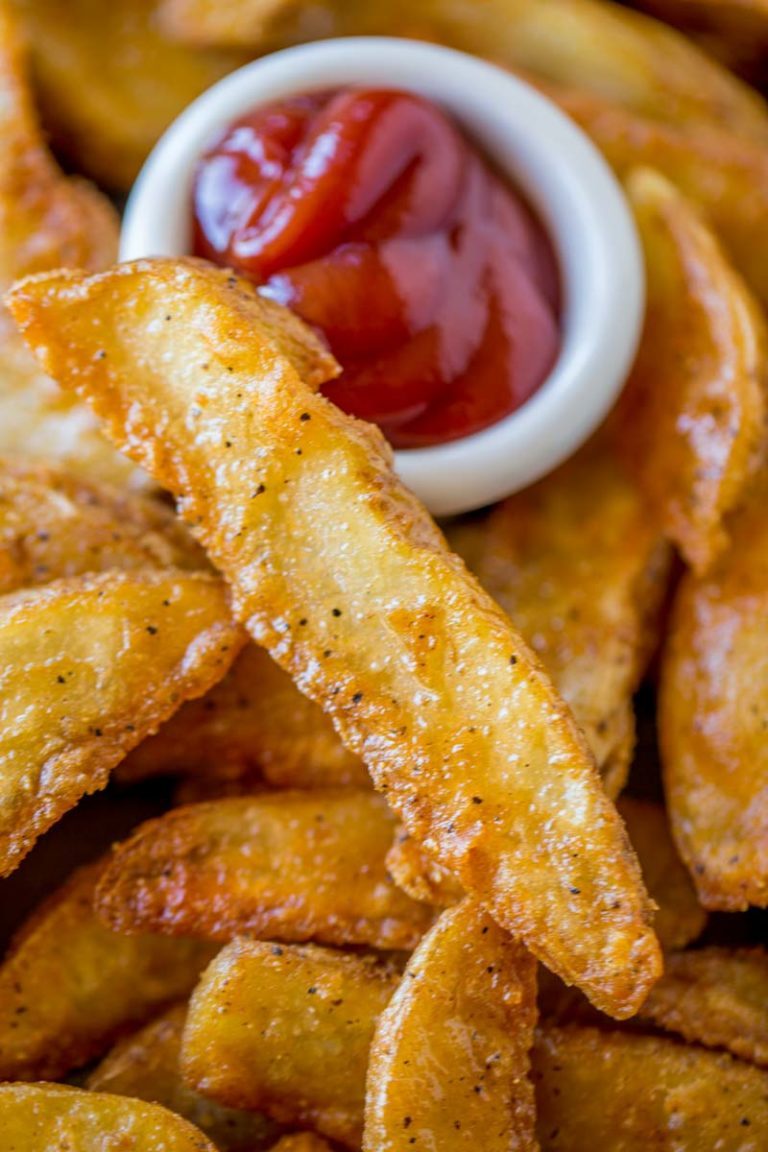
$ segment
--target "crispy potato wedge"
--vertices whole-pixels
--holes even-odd
[[[233,0],[217,5],[200,0],[165,0],[160,10],[167,29],[199,43],[238,44],[261,49],[297,39],[366,33],[410,34],[446,43],[510,67],[525,68],[555,83],[584,84],[605,98],[652,117],[685,124],[722,123],[734,131],[762,143],[768,142],[768,112],[760,97],[679,34],[652,19],[597,0],[483,0],[420,0],[417,6],[397,0],[321,0],[309,9],[293,0]]]
[[[184,514],[232,586],[237,615],[307,693],[329,712],[345,744],[366,761],[376,784],[413,834],[546,963],[582,988],[610,1014],[632,1015],[659,973],[660,959],[638,866],[576,723],[520,636],[448,548],[424,510],[393,476],[389,449],[376,429],[350,419],[311,389],[334,369],[301,322],[226,274],[194,262],[148,261],[93,278],[66,273],[27,280],[8,297],[14,316],[50,371],[88,397],[112,436],[182,498]],[[175,321],[154,324],[160,314]]]
[[[226,946],[209,966],[192,996],[182,1042],[182,1073],[196,1090],[230,1107],[264,1110],[278,1121],[296,1126],[304,1124],[350,1147],[359,1147],[362,1130],[366,1068],[376,1020],[399,983],[397,969],[368,957],[314,946],[292,946],[237,940]]]
[[[768,709],[768,654],[763,636],[768,620],[768,526],[765,513],[768,483],[765,477],[756,487],[745,507],[731,523],[731,546],[706,577],[686,576],[678,589],[663,659],[659,703],[659,729],[665,790],[671,827],[680,853],[690,871],[701,902],[706,908],[737,911],[751,904],[768,905],[768,746],[764,737]]]
[[[685,1152],[759,1152],[768,1142],[768,1074],[731,1057],[677,1044],[668,1039],[579,1027],[559,1028],[548,1026],[541,1030],[532,1054],[537,1103],[537,1130],[542,1152],[647,1152],[651,1149]]]
[[[644,879],[650,895],[657,905],[654,927],[664,948],[670,950],[681,949],[698,938],[706,925],[707,913],[700,904],[690,877],[677,852],[662,805],[622,796],[618,803],[618,809],[625,822],[630,839],[639,859]],[[387,867],[397,884],[413,898],[440,907],[450,906],[461,898],[462,892],[454,879],[431,860],[422,847],[400,827],[387,857]]]
[[[367,1152],[406,1152],[416,1146],[450,1152],[455,1149],[482,1148],[484,1152],[525,1152],[539,1148],[534,1138],[535,1114],[529,1059],[536,1020],[536,963],[524,947],[498,928],[473,897],[444,912],[411,957],[401,983],[378,1022],[368,1065],[363,1149]]]
[[[186,1003],[179,1003],[135,1033],[120,1040],[88,1077],[86,1086],[94,1091],[129,1097],[162,1105],[195,1125],[213,1141],[219,1152],[259,1152],[272,1147],[280,1132],[279,1126],[261,1114],[225,1108],[193,1091],[180,1076],[179,1062],[182,1032],[187,1012]]]
[[[64,265],[100,269],[113,262],[117,251],[118,221],[114,209],[98,191],[80,179],[64,178],[47,150],[28,87],[25,57],[10,9],[5,0],[0,6],[0,288],[4,289],[18,276]],[[65,459],[82,473],[120,483],[146,484],[137,469],[111,447],[98,431],[97,423],[85,407],[66,395],[39,370],[14,328],[4,308],[0,304],[0,454],[23,453],[40,458]]]
[[[18,933],[0,969],[0,1079],[58,1078],[103,1053],[117,1036],[151,1017],[164,1005],[190,992],[214,948],[206,942],[153,936],[119,936],[108,930],[93,912],[93,895],[105,861],[82,867],[36,911]]]
[[[665,950],[682,949],[697,939],[703,931],[707,921],[707,913],[698,900],[695,889],[673,841],[666,813],[661,805],[624,796],[618,801],[618,809],[625,822],[630,839],[639,858],[644,879],[650,895],[657,905],[654,928]]]
[[[0,593],[49,582],[54,579],[113,569],[168,568],[198,569],[207,567],[206,558],[168,507],[150,496],[118,490],[104,484],[89,483],[71,472],[42,465],[0,460]]]
[[[349,789],[282,792],[221,800],[175,809],[141,826],[130,839],[117,847],[98,889],[97,908],[104,921],[117,932],[155,931],[227,941],[238,935],[291,942],[314,941],[336,945],[366,945],[383,949],[413,949],[432,921],[432,909],[411,899],[396,887],[386,871],[386,857],[396,824],[382,796]]]
[[[0,7],[0,193],[0,282],[5,287],[18,276],[61,266],[74,266],[97,270],[110,264],[117,255],[118,216],[107,199],[84,180],[64,177],[46,148],[27,80],[25,50],[9,4],[4,0]]]
[[[473,0],[422,0],[410,17],[420,33],[511,67],[526,69],[552,83],[583,86],[604,99],[648,117],[686,126],[722,124],[743,137],[765,144],[768,140],[768,114],[761,98],[680,34],[653,19],[600,0],[485,0],[481,7]]]
[[[455,546],[469,548],[465,559],[481,583],[506,612],[541,659],[586,736],[610,793],[615,797],[626,782],[634,741],[634,719],[632,699],[658,640],[661,607],[668,581],[671,554],[650,519],[641,495],[627,473],[609,436],[602,432],[568,462],[538,484],[498,504],[485,522],[475,521],[472,541],[469,526],[460,524]]]
[[[363,761],[344,747],[323,709],[300,693],[287,673],[261,648],[249,643],[228,673],[205,697],[184,704],[157,734],[141,743],[118,768],[118,779],[129,782],[161,774],[177,774],[213,784],[240,780],[255,787],[261,781],[276,787],[308,788],[347,785],[363,788],[373,786]]]
[[[11,873],[41,834],[86,794],[104,787],[111,769],[138,741],[171,714],[182,700],[202,693],[225,672],[245,639],[230,617],[222,583],[207,574],[137,570],[78,577],[0,598],[0,875]]]
[[[664,974],[641,1009],[641,1017],[666,1030],[681,1034],[687,1041],[710,1047],[727,1049],[734,1055],[763,1066],[768,1066],[768,954],[760,948],[735,950],[715,946],[666,956]]]
[[[154,0],[116,0],[107,6],[96,0],[69,0],[65,12],[58,0],[10,0],[24,27],[31,46],[36,79],[47,125],[51,129],[56,145],[78,168],[110,188],[127,190],[149,151],[170,122],[202,91],[249,58],[244,54],[192,49],[166,40],[155,27]]]
[[[659,174],[645,169],[629,175],[628,191],[644,248],[647,284],[646,321],[638,355],[616,415],[627,459],[639,480],[653,519],[696,571],[704,571],[728,543],[724,518],[743,500],[746,488],[766,455],[766,389],[768,385],[768,336],[760,309],[690,202]]]
[[[765,148],[717,126],[690,129],[645,118],[587,92],[545,85],[545,91],[589,134],[618,174],[624,178],[633,169],[644,166],[656,169],[671,181],[702,210],[738,270],[764,305],[768,304],[768,244],[764,225],[768,214],[768,154]]]
[[[214,1147],[201,1132],[182,1118],[159,1106],[117,1096],[87,1092],[77,1088],[48,1084],[1,1084],[0,1089],[0,1126],[5,1148],[17,1152],[124,1152],[217,1152]]]

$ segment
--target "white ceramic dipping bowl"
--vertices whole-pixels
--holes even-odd
[[[637,234],[620,186],[593,144],[553,104],[527,84],[495,66],[464,53],[425,43],[382,37],[360,37],[317,42],[275,53],[241,68],[205,92],[178,117],[152,151],[129,198],[122,229],[120,259],[190,254],[192,230],[191,198],[195,166],[202,152],[229,123],[260,105],[302,93],[353,85],[397,88],[418,93],[442,106],[474,142],[528,199],[550,234],[559,263],[563,291],[562,346],[559,358],[543,385],[520,409],[485,430],[442,445],[395,452],[397,473],[435,515],[455,514],[491,503],[534,482],[572,454],[601,422],[615,400],[635,354],[644,312],[644,274]]]

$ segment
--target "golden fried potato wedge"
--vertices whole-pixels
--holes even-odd
[[[365,759],[376,783],[412,834],[542,960],[583,989],[610,1014],[632,1015],[660,971],[659,953],[638,868],[615,810],[605,796],[581,732],[522,638],[447,547],[431,520],[391,471],[391,453],[377,430],[347,417],[312,389],[333,366],[300,321],[224,273],[191,261],[146,261],[93,278],[64,273],[29,279],[8,297],[14,316],[49,370],[89,399],[112,436],[182,498],[184,515],[233,589],[236,612],[256,638],[331,716],[346,745]],[[153,317],[170,314],[174,320],[156,326]],[[305,376],[314,355],[316,372]]]
[[[0,1128],[5,1148],[14,1152],[122,1152],[218,1152],[200,1130],[166,1109],[154,1104],[52,1084],[1,1084],[0,1089]]]
[[[526,949],[498,928],[473,897],[444,912],[411,957],[401,983],[378,1021],[368,1067],[363,1148],[367,1152],[406,1152],[419,1146],[447,1151],[474,1148],[489,1152],[524,1152],[538,1148],[534,1137],[535,1115],[529,1056],[536,1022],[536,963]]]
[[[664,974],[641,1009],[641,1017],[664,1030],[680,1034],[689,1042],[728,1050],[734,1055],[763,1066],[768,1066],[768,954],[761,948],[732,950],[716,946],[666,956]]]
[[[639,859],[644,880],[650,895],[657,905],[654,928],[664,948],[670,950],[681,949],[698,938],[706,925],[707,913],[700,904],[690,877],[679,856],[671,835],[665,812],[661,805],[622,796],[618,802],[618,809],[625,822],[630,839]],[[414,899],[440,907],[450,906],[461,898],[462,891],[453,878],[432,861],[422,847],[400,827],[387,857],[387,867],[395,882]]]
[[[163,568],[205,569],[206,558],[168,507],[151,496],[117,490],[105,484],[88,483],[77,474],[39,464],[0,460],[0,594],[56,579],[112,569]]]
[[[615,796],[625,784],[634,743],[634,719],[632,699],[658,640],[661,606],[668,580],[670,555],[632,479],[626,473],[611,438],[602,432],[568,462],[538,484],[498,504],[486,521],[459,527],[456,549],[469,548],[465,559],[478,578],[538,654],[587,738],[611,795]]]
[[[8,0],[0,4],[0,195],[0,281],[4,288],[19,276],[61,266],[74,266],[97,270],[110,264],[117,254],[118,217],[109,201],[82,179],[63,177],[46,147],[28,84],[25,55],[20,34]]]
[[[376,1020],[398,985],[397,969],[366,956],[350,954],[316,946],[293,946],[238,940],[226,946],[208,967],[191,999],[182,1044],[182,1072],[194,1089],[228,1106],[262,1110],[279,1121],[296,1126],[304,1124],[348,1146],[358,1148],[362,1130],[366,1067]]]
[[[663,659],[659,705],[659,728],[665,790],[671,826],[680,853],[689,870],[701,901],[706,908],[737,911],[751,904],[768,905],[768,745],[764,736],[768,703],[768,652],[763,638],[768,619],[768,523],[765,512],[768,484],[764,478],[755,488],[746,506],[731,523],[731,546],[706,577],[685,576],[677,593]]]
[[[100,269],[111,263],[117,253],[118,220],[112,205],[85,181],[63,177],[46,148],[28,86],[24,55],[8,3],[0,3],[0,289],[22,275],[64,265]],[[83,473],[117,482],[147,483],[135,467],[117,453],[100,434],[93,416],[71,396],[66,396],[39,369],[16,332],[4,308],[0,304],[0,452],[66,460]]]
[[[212,953],[212,946],[206,942],[153,936],[121,936],[109,931],[96,916],[93,907],[93,895],[105,861],[81,868],[33,914],[17,935],[0,969],[0,1079],[58,1078],[103,1053],[117,1036],[148,1019],[167,1003],[189,992]]]
[[[765,148],[717,126],[687,129],[673,123],[666,124],[636,115],[617,105],[580,90],[546,86],[545,90],[592,138],[619,176],[624,177],[633,169],[644,166],[656,169],[671,181],[702,210],[708,222],[714,229],[735,266],[764,305],[768,304],[768,245],[764,223],[768,215],[768,153]]]
[[[563,1028],[543,1027],[532,1054],[537,1103],[537,1132],[542,1152],[649,1152],[650,1148],[692,1152],[757,1152],[768,1142],[768,1074],[732,1057],[678,1044],[668,1039],[574,1026]]]
[[[617,413],[626,455],[643,489],[652,517],[695,570],[704,571],[728,543],[724,518],[742,501],[750,480],[766,456],[766,389],[768,385],[768,336],[760,309],[690,202],[659,174],[643,169],[629,175],[628,190],[645,253],[647,288],[646,321],[638,355]]]
[[[682,949],[697,939],[703,931],[707,921],[707,913],[698,900],[695,889],[673,841],[666,813],[661,805],[622,795],[617,807],[625,823],[631,841],[640,861],[643,876],[649,893],[657,906],[654,922],[654,928],[665,950]]]
[[[413,949],[432,921],[432,909],[409,898],[391,881],[385,862],[396,824],[383,798],[369,792],[340,789],[284,792],[220,800],[178,808],[142,825],[130,839],[118,846],[98,889],[97,908],[104,921],[117,932],[155,931],[227,941],[240,934],[262,939],[298,942],[311,940],[332,945],[364,945],[384,949]]]
[[[762,99],[683,36],[655,20],[600,0],[486,0],[480,6],[473,0],[421,0],[410,17],[419,33],[514,68],[526,69],[548,81],[569,86],[582,86],[613,103],[645,116],[689,127],[714,124],[726,126],[735,133],[764,145],[768,140],[768,112]]]
[[[193,1091],[180,1076],[179,1061],[182,1032],[187,1012],[186,1003],[179,1003],[137,1032],[120,1040],[88,1077],[86,1086],[91,1090],[160,1104],[194,1124],[212,1140],[219,1152],[259,1152],[272,1147],[280,1132],[279,1126],[261,1114],[225,1108]]]
[[[184,699],[202,693],[225,672],[245,639],[230,617],[222,584],[209,574],[138,570],[79,577],[0,597],[0,876],[13,870],[43,832],[86,794],[103,788],[114,765],[147,733],[153,731]]]
[[[507,67],[524,68],[555,83],[585,85],[609,100],[649,116],[686,125],[722,123],[735,132],[762,143],[768,142],[768,111],[759,96],[677,32],[652,19],[597,0],[475,0],[419,0],[418,5],[406,5],[399,0],[321,0],[308,8],[294,0],[232,0],[218,5],[199,0],[164,0],[160,12],[166,29],[198,43],[239,44],[261,49],[297,39],[367,33],[409,34],[438,41],[493,60]]]
[[[108,6],[96,0],[69,0],[65,12],[58,0],[10,0],[28,36],[46,123],[59,149],[80,169],[110,188],[128,189],[153,144],[168,125],[198,94],[249,58],[243,54],[190,49],[162,37],[155,24],[155,0],[114,0]]]
[[[119,767],[117,774],[122,781],[134,781],[161,774],[179,774],[212,785],[240,780],[255,786],[262,780],[275,787],[308,788],[347,785],[363,788],[373,786],[363,761],[344,747],[323,709],[300,693],[287,673],[261,648],[249,643],[228,673],[205,697],[184,704],[157,734],[139,745]]]
[[[663,946],[670,949],[682,948],[696,939],[702,932],[708,916],[698,901],[694,887],[674,845],[663,808],[659,805],[622,796],[617,807],[624,820],[633,846],[638,856],[646,886],[657,907],[653,925]],[[395,882],[414,899],[440,907],[449,907],[461,898],[462,890],[451,875],[434,863],[422,847],[400,827],[387,857],[387,867]]]

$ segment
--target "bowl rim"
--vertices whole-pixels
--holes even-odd
[[[341,85],[374,85],[415,91],[443,107],[529,202],[550,236],[560,270],[563,293],[560,354],[545,382],[519,409],[487,428],[445,444],[395,451],[395,466],[401,478],[436,515],[449,515],[482,507],[533,483],[571,455],[601,423],[620,392],[635,355],[643,323],[645,292],[642,252],[631,212],[618,181],[590,139],[549,100],[524,80],[483,59],[440,45],[391,37],[365,36],[316,41],[264,56],[235,71],[201,94],[169,127],[148,157],[127,202],[120,238],[120,260],[189,254],[191,243],[191,191],[194,168],[203,150],[231,121],[259,105],[289,96]]]

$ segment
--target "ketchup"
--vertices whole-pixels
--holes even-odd
[[[356,89],[290,99],[255,111],[232,125],[201,159],[194,183],[195,253],[236,269],[256,282],[263,294],[287,306],[322,333],[344,371],[322,391],[346,412],[378,424],[396,448],[418,447],[450,441],[489,426],[521,406],[545,380],[559,352],[558,279],[554,257],[546,235],[520,198],[499,178],[439,109],[418,96],[395,91]]]

